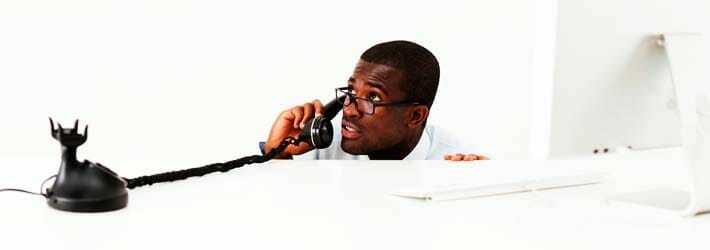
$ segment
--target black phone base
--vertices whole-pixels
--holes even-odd
[[[79,162],[76,156],[77,148],[87,140],[88,133],[87,126],[82,134],[78,134],[78,120],[72,129],[65,129],[58,123],[58,129],[54,129],[54,122],[50,119],[52,136],[61,143],[62,151],[62,160],[60,168],[52,188],[47,190],[46,198],[49,206],[59,210],[75,212],[100,212],[117,210],[126,207],[128,200],[128,195],[126,187],[126,182],[115,173],[101,164],[88,161]]]
[[[103,212],[121,209],[127,206],[128,200],[128,195],[125,194],[121,196],[98,200],[65,198],[48,196],[48,202],[49,206],[59,210],[74,212]]]

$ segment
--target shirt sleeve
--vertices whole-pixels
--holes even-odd
[[[264,147],[265,147],[265,143],[264,141],[260,141],[258,145],[261,153],[263,155],[265,154]]]

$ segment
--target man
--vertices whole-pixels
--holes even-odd
[[[294,157],[306,159],[370,159],[374,160],[429,159],[442,159],[456,161],[488,160],[484,155],[453,153],[461,152],[452,138],[447,138],[434,128],[426,125],[428,116],[436,94],[439,78],[439,65],[434,55],[424,47],[410,41],[392,41],[375,45],[363,53],[345,87],[336,89],[336,96],[344,97],[342,115],[340,119],[336,116],[333,120],[335,133],[333,143],[329,148],[315,150],[305,143],[290,146],[275,158],[282,159],[290,159]],[[267,151],[276,147],[288,136],[297,137],[308,120],[313,117],[322,115],[324,105],[318,100],[313,101],[284,111],[278,116],[262,149]]]

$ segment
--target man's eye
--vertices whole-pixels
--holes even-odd
[[[368,98],[374,102],[378,102],[381,101],[381,97],[380,99],[379,95],[373,93],[369,95]]]

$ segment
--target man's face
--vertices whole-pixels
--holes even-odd
[[[405,134],[407,121],[406,107],[398,106],[377,106],[372,115],[365,114],[357,110],[354,102],[343,108],[342,131],[342,139],[341,146],[344,151],[353,154],[366,154],[384,151],[391,148],[401,142]],[[348,86],[355,91],[353,96],[370,100],[374,103],[385,103],[400,102],[405,100],[406,94],[402,90],[403,72],[399,70],[386,65],[366,62],[360,59],[348,81]]]

